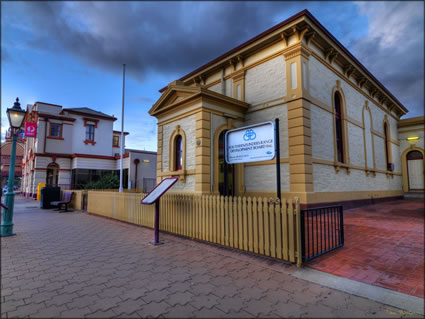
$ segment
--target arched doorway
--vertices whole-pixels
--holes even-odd
[[[234,165],[226,163],[225,158],[225,134],[227,130],[225,130],[220,133],[219,137],[218,146],[218,186],[220,195],[227,196],[235,196],[235,169]]]
[[[55,187],[58,183],[59,167],[59,165],[55,163],[50,163],[47,167],[46,181],[46,185],[55,185]]]
[[[424,190],[424,174],[423,155],[420,151],[416,150],[411,150],[413,151],[408,152],[406,156],[407,161],[408,181],[408,186],[409,190]]]

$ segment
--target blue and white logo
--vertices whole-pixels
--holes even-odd
[[[252,129],[248,129],[243,136],[244,141],[246,141],[255,140],[256,138],[256,134],[254,130]]]

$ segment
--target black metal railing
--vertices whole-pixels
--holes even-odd
[[[343,209],[343,206],[330,206],[326,207],[323,207],[301,210],[301,229],[302,251],[302,259],[304,263],[322,255],[344,245]]]

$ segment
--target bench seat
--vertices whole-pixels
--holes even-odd
[[[58,206],[59,210],[61,211],[68,212],[68,206],[71,202],[74,194],[73,192],[63,192],[62,199],[63,200],[59,201],[50,202],[50,205],[54,206]],[[62,206],[66,207],[62,210],[61,207]]]

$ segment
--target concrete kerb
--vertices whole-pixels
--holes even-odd
[[[308,268],[299,268],[295,272],[288,274],[296,278],[301,279],[345,292],[354,295],[362,297],[411,312],[419,314],[423,316],[424,314],[424,299],[414,296],[367,284],[315,270]]]

